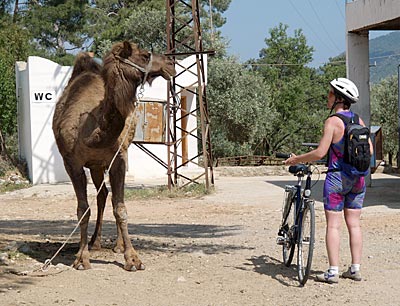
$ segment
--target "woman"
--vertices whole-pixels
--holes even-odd
[[[340,237],[342,218],[342,212],[344,209],[344,216],[349,234],[352,263],[348,270],[342,274],[342,278],[349,278],[357,281],[361,281],[360,267],[362,251],[362,234],[360,222],[361,209],[363,204],[366,189],[364,177],[350,175],[341,171],[328,171],[325,181],[324,188],[324,207],[326,219],[326,245],[329,263],[329,267],[326,272],[316,277],[317,281],[329,283],[337,283],[339,278],[339,259]],[[316,149],[307,153],[297,156],[293,153],[290,158],[285,161],[285,164],[289,165],[320,160],[329,152],[328,169],[341,169],[340,165],[344,163],[344,138],[345,124],[338,116],[331,116],[325,121],[323,135]],[[349,117],[355,116],[350,109],[351,104],[356,103],[359,98],[358,90],[355,84],[351,81],[345,78],[338,78],[330,81],[330,90],[328,96],[328,106],[331,110]],[[373,150],[371,141],[369,140],[371,155]],[[366,126],[360,117],[359,121],[361,125]]]

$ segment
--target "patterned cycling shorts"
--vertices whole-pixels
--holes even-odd
[[[364,177],[348,177],[341,172],[329,172],[326,177],[325,181],[323,194],[324,202],[324,209],[331,211],[341,211],[345,208],[354,209],[361,209],[364,201],[366,189]]]

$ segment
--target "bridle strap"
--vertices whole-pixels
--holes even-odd
[[[144,68],[127,59],[123,58],[118,55],[114,56],[118,59],[124,63],[127,64],[144,73],[144,77],[142,83],[143,86],[146,81],[149,73],[149,72],[152,66],[153,56],[151,52],[150,54],[150,58],[146,68]]]

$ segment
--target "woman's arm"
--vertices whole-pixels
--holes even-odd
[[[284,162],[288,165],[291,165],[303,162],[309,162],[319,160],[323,158],[327,153],[332,142],[333,137],[335,129],[335,125],[334,123],[335,118],[330,116],[325,122],[324,127],[324,131],[321,139],[317,148],[307,153],[297,156],[294,154]]]

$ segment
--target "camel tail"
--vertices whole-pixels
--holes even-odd
[[[73,81],[76,77],[85,72],[91,72],[96,74],[100,74],[101,72],[101,65],[96,62],[92,56],[91,56],[87,53],[79,53],[76,58],[75,61],[73,70],[69,83]]]

